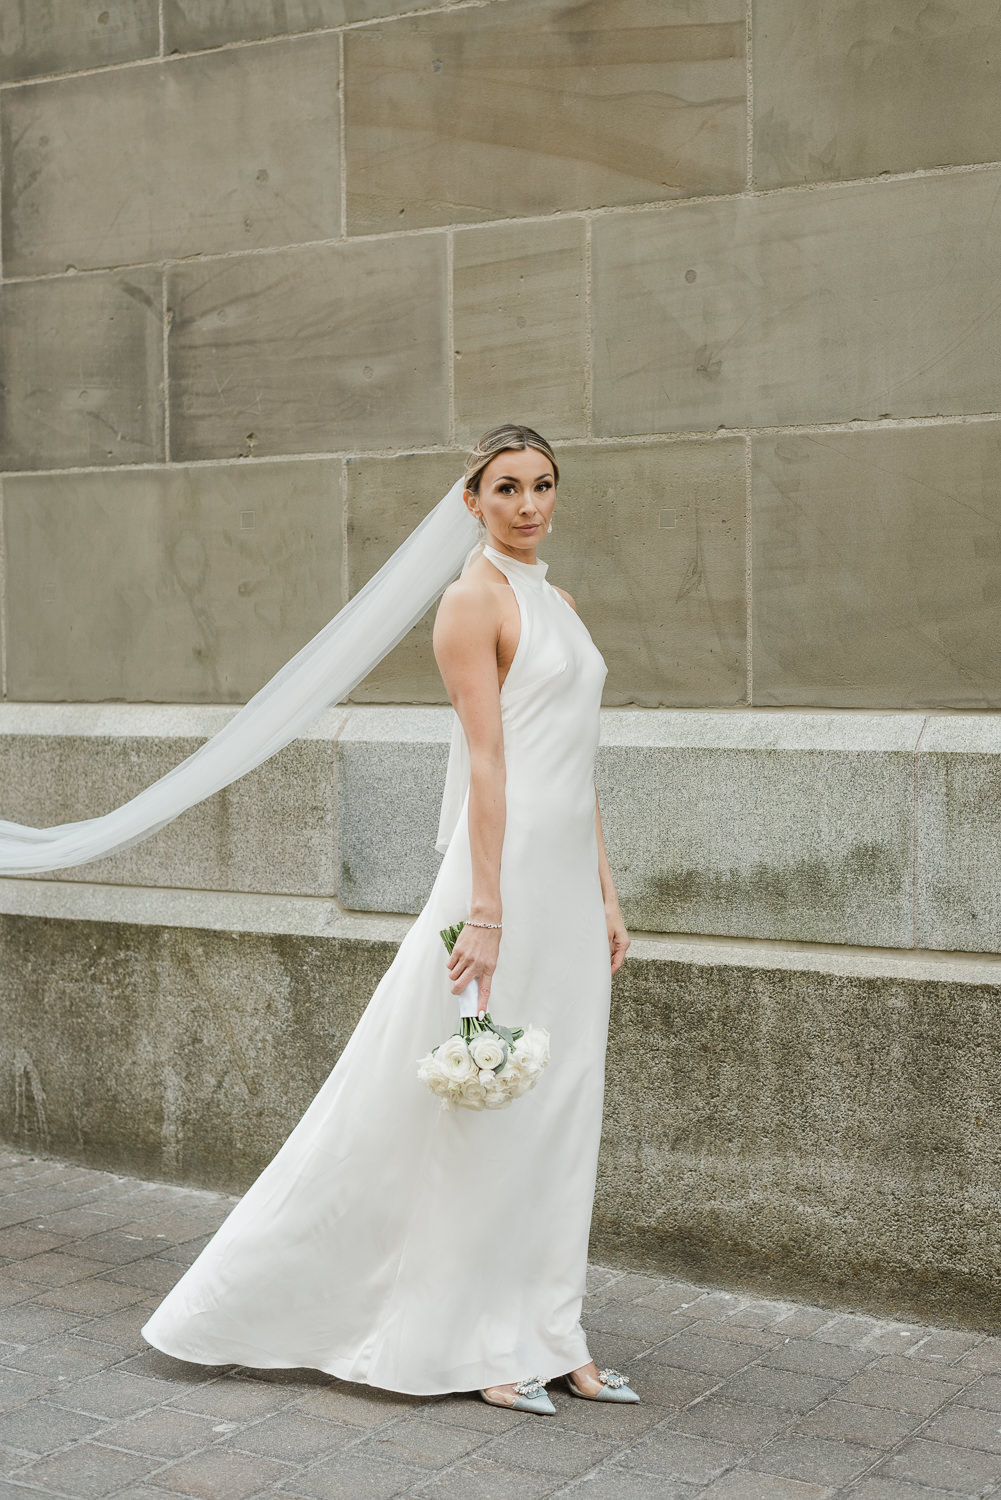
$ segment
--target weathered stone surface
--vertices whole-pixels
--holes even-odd
[[[454,237],[454,287],[455,393],[457,437],[471,443],[510,412],[512,420],[524,420],[551,439],[582,435],[585,429],[586,347],[584,223],[577,219],[562,219],[550,223],[508,224],[459,231]]]
[[[753,448],[753,689],[755,703],[997,709],[1001,704],[1001,423],[987,422],[933,427],[755,438]]]
[[[861,5],[855,0],[837,0],[822,6],[804,5],[797,0],[755,0],[753,20],[755,182],[761,186],[876,175],[885,172],[995,160],[1001,157],[1001,115],[997,107],[997,77],[1001,61],[1001,17],[993,0],[966,0],[961,4],[916,7],[908,0],[880,0],[879,5]]]
[[[312,462],[8,477],[4,491],[7,556],[7,695],[22,700],[245,701],[340,608],[341,518],[339,464]]]
[[[464,454],[406,455],[390,459],[349,459],[345,465],[348,573],[348,593],[352,597],[389,557],[463,473]],[[432,635],[436,606],[432,609],[350,695],[351,702],[401,703],[414,702],[448,703],[448,697],[434,658]]]
[[[169,300],[174,316],[170,348],[172,456],[182,458],[327,452],[340,448],[428,445],[448,440],[444,238],[417,236],[388,241],[318,247],[177,268],[168,274]]]
[[[645,944],[646,957],[630,956],[614,982],[603,1140],[592,1242],[597,1257],[741,1285],[798,1293],[894,1313],[941,1313],[983,1329],[1001,1328],[1001,1284],[996,1253],[996,1200],[1001,1180],[1001,1121],[987,1104],[996,1094],[1001,964],[942,965],[926,958],[857,962],[850,956],[741,949],[708,944]]]
[[[925,720],[922,715],[746,712],[628,712],[603,712],[596,775],[606,847],[627,922],[632,929],[912,948],[913,944],[914,752]],[[452,720],[450,709],[387,709],[354,709],[339,737],[337,752],[339,798],[338,895],[349,909],[417,913],[425,903],[440,861],[434,850]],[[994,853],[995,884],[1001,871],[1001,854]]]
[[[664,941],[638,944],[614,982],[605,1113],[591,1246],[602,1260],[789,1296],[798,1294],[890,1314],[930,1314],[985,1330],[1001,1330],[1001,1288],[996,1251],[996,1203],[1001,1177],[1001,1126],[983,1101],[995,1096],[1000,966],[997,962],[871,959],[793,948]],[[397,947],[391,942],[4,916],[0,920],[0,1069],[0,1134],[24,1148],[56,1151],[97,1166],[240,1192],[263,1170],[327,1076]],[[616,1304],[638,1331],[643,1310]],[[607,1308],[595,1328],[616,1327]],[[698,1340],[726,1355],[717,1337]]]
[[[745,11],[736,0],[515,0],[505,4],[445,11],[350,32],[345,37],[348,220],[355,233],[653,201],[737,190],[745,184]]]
[[[161,273],[138,268],[130,272],[9,284],[3,288],[0,328],[4,386],[0,406],[0,467],[8,470],[156,461],[164,457],[162,354],[163,327]]]
[[[1001,715],[952,716],[930,717],[921,739],[918,760],[918,940],[921,946],[938,949],[1001,953]]]
[[[243,1190],[274,1155],[335,1062],[394,952],[395,944],[169,928],[2,917],[0,921],[0,993],[5,1071],[23,1077],[26,1113],[16,1133],[22,1141],[70,1151],[113,1169],[137,1171],[161,1180],[178,1180]],[[10,1139],[15,1133],[15,1089],[8,1084],[0,1092],[0,1129]],[[35,1108],[42,1089],[42,1116]]]
[[[451,708],[354,709],[337,740],[336,755],[338,810],[338,895],[343,906],[358,910],[417,914],[427,899],[441,860],[435,848],[453,718]]]
[[[202,891],[261,892],[285,895],[332,895],[336,890],[336,798],[333,744],[346,711],[334,708],[273,758],[176,819],[150,838],[115,855],[60,872],[56,880]],[[149,786],[189,756],[231,719],[233,710],[220,707],[43,706],[0,704],[0,817],[31,826],[48,826],[108,812]]]
[[[913,947],[913,754],[924,722],[921,715],[774,713],[604,713],[596,776],[606,845],[627,925],[637,929],[896,947]]]
[[[102,5],[81,4],[79,0],[14,0],[0,8],[0,82],[51,73],[99,66],[155,55],[159,44],[157,0],[102,0]]]
[[[259,48],[249,48],[28,86],[7,92],[3,100],[4,265],[7,275],[116,265],[322,239],[339,233],[338,37],[331,35]]]
[[[550,564],[549,579],[568,589],[609,667],[603,702],[607,705],[735,704],[744,698],[746,629],[745,582],[745,460],[742,440],[718,440],[710,442],[560,448],[561,476],[552,532],[540,545],[540,553]]]
[[[996,296],[1001,250],[992,215],[1001,184],[1001,170],[984,171],[725,200],[637,214],[601,215],[593,223],[594,429],[600,435],[855,419],[996,411],[1001,367],[1001,311]]]
[[[165,41],[168,52],[194,50],[242,40],[262,39],[374,19],[426,8],[426,0],[240,0],[238,5],[229,0],[164,0]]]

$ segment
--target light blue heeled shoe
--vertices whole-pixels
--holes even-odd
[[[603,1382],[601,1387],[595,1394],[589,1394],[577,1387],[570,1372],[564,1376],[569,1389],[573,1395],[589,1400],[628,1403],[636,1403],[640,1401],[640,1397],[628,1384],[625,1376],[610,1368],[599,1370],[599,1379]]]
[[[555,1414],[555,1408],[546,1391],[544,1382],[537,1378],[531,1378],[514,1383],[516,1395],[513,1402],[494,1400],[481,1388],[479,1392],[483,1400],[489,1404],[509,1410],[527,1411],[537,1414]]]

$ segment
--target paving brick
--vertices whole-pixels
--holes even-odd
[[[836,1378],[846,1378],[857,1375],[868,1365],[872,1363],[872,1357],[864,1351],[842,1346],[828,1345],[815,1340],[796,1340],[777,1348],[763,1356],[761,1363],[766,1366]]]
[[[883,1457],[879,1450],[823,1438],[798,1435],[778,1439],[768,1444],[764,1450],[748,1461],[748,1468],[792,1479],[824,1485],[844,1485],[857,1477]]]
[[[285,1410],[280,1413],[256,1423],[237,1434],[229,1445],[240,1450],[285,1461],[305,1463],[360,1436],[360,1429],[293,1411]]]
[[[547,1418],[547,1426],[563,1431],[576,1432],[624,1445],[629,1443],[651,1428],[663,1422],[668,1414],[663,1407],[651,1403],[645,1393],[639,1403],[621,1405],[574,1398],[555,1385],[551,1385],[548,1392],[556,1407],[556,1416]],[[510,1414],[497,1413],[509,1423]]]
[[[352,1452],[343,1456],[339,1454],[327,1458],[289,1479],[281,1492],[309,1500],[390,1500],[394,1497],[407,1495],[409,1486],[416,1486],[428,1477],[425,1470]]]
[[[937,1488],[933,1489],[893,1479],[865,1478],[851,1492],[852,1500],[955,1500],[955,1491],[947,1492]]]
[[[962,1356],[953,1368],[974,1369],[982,1373],[992,1373],[1001,1371],[1001,1339],[989,1338],[984,1340],[968,1353]]]
[[[703,1289],[694,1287],[686,1283],[669,1283],[660,1285],[657,1289],[638,1298],[639,1305],[651,1307],[659,1311],[669,1312],[681,1309],[688,1311],[705,1295]]]
[[[158,1466],[159,1461],[86,1442],[75,1445],[62,1453],[45,1458],[19,1471],[19,1477],[27,1484],[63,1492],[78,1500],[97,1500],[133,1480],[141,1478]]]
[[[1001,1454],[1001,1414],[988,1410],[977,1410],[968,1406],[952,1405],[932,1419],[921,1431],[921,1438]]]
[[[213,1419],[163,1407],[158,1407],[140,1416],[108,1426],[102,1435],[102,1440],[112,1446],[147,1455],[165,1458],[177,1458],[217,1442],[216,1424]]]
[[[574,1487],[561,1488],[550,1492],[566,1500],[627,1500],[649,1500],[655,1495],[657,1500],[689,1500],[704,1493],[703,1489],[681,1481],[655,1480],[656,1488],[651,1489],[651,1477],[624,1469],[613,1463],[601,1467]]]
[[[257,1455],[251,1455],[215,1447],[158,1470],[155,1483],[161,1488],[197,1500],[241,1500],[288,1476],[291,1472],[288,1466]]]
[[[747,1455],[745,1448],[683,1433],[662,1430],[633,1446],[627,1453],[618,1456],[617,1462],[628,1468],[665,1479],[673,1479],[696,1483],[707,1483]]]
[[[7,1356],[4,1362],[13,1368],[35,1374],[58,1377],[70,1381],[84,1378],[106,1368],[108,1364],[116,1362],[121,1356],[121,1350],[107,1351],[104,1346],[95,1344],[87,1345],[77,1340],[55,1338],[32,1345],[23,1352]]]
[[[0,1308],[6,1308],[36,1297],[39,1289],[37,1284],[6,1277],[0,1277]]]
[[[668,1362],[660,1350],[634,1361],[631,1374],[634,1386],[643,1401],[650,1402],[662,1408],[682,1407],[717,1386],[723,1378],[719,1374],[685,1369]]]
[[[774,1331],[785,1336],[804,1337],[817,1333],[834,1321],[832,1315],[828,1310],[806,1307],[800,1307],[779,1320],[774,1326]]]
[[[896,1453],[887,1457],[874,1473],[874,1477],[896,1478],[923,1485],[936,1486],[970,1495],[1001,1479],[1001,1456],[952,1445],[915,1438],[910,1440]]]
[[[924,1330],[925,1335],[910,1356],[915,1359],[933,1361],[940,1361],[950,1366],[965,1354],[971,1353],[983,1340],[982,1335],[974,1332],[964,1332],[949,1330],[938,1330],[929,1334]]]
[[[1001,1413],[1001,1377],[987,1375],[963,1389],[956,1402],[965,1406],[983,1409]]]
[[[878,1357],[869,1367],[866,1373],[901,1375],[911,1379],[920,1378],[931,1378],[952,1386],[957,1393],[965,1385],[972,1385],[979,1377],[975,1371],[962,1371],[958,1365],[950,1365],[923,1363],[914,1355],[900,1356],[884,1355]]]
[[[618,1446],[612,1441],[586,1437],[575,1432],[555,1432],[540,1419],[518,1425],[512,1432],[492,1439],[482,1450],[482,1456],[506,1466],[526,1468],[568,1478],[578,1475],[595,1466]]]
[[[813,1335],[821,1342],[858,1348],[879,1330],[880,1324],[874,1319],[850,1315],[844,1315],[830,1321]]]
[[[66,1410],[51,1403],[35,1401],[0,1415],[0,1445],[39,1455],[47,1454],[71,1442],[90,1436],[104,1425],[102,1419]]]
[[[700,1500],[824,1500],[832,1494],[829,1488],[745,1470],[731,1472],[708,1489],[700,1492]]]
[[[59,1404],[71,1409],[108,1417],[121,1417],[152,1408],[163,1400],[163,1388],[152,1380],[122,1370],[111,1370],[102,1375],[74,1381],[60,1387],[58,1397]]]
[[[61,1309],[42,1306],[34,1302],[22,1302],[0,1312],[0,1341],[21,1343],[36,1343],[81,1324],[81,1316]]]
[[[523,1469],[510,1469],[489,1460],[475,1456],[453,1466],[420,1488],[420,1500],[540,1500],[544,1496],[553,1494],[553,1478],[547,1474],[533,1474]],[[586,1491],[580,1496],[583,1500],[601,1500],[602,1490],[596,1491],[592,1482],[588,1482]],[[649,1488],[635,1492],[636,1500],[647,1500]],[[621,1500],[628,1500],[624,1491]]]
[[[94,1261],[118,1265],[141,1259],[154,1254],[162,1247],[156,1239],[126,1234],[118,1229],[110,1229],[102,1233],[91,1235],[77,1245],[67,1246],[66,1254],[78,1254]]]
[[[420,1403],[419,1397],[336,1381],[328,1387],[318,1390],[299,1403],[296,1409],[304,1414],[365,1428],[376,1427],[396,1419]],[[449,1400],[471,1404],[466,1397],[456,1397]],[[492,1409],[479,1401],[485,1413]]]
[[[875,1372],[866,1372],[842,1387],[840,1394],[842,1399],[925,1415],[929,1415],[956,1393],[956,1386],[948,1382]]]
[[[221,1420],[233,1420],[247,1422],[275,1413],[294,1402],[296,1393],[282,1386],[260,1383],[240,1378],[225,1377],[212,1383],[200,1385],[173,1398],[170,1404],[199,1414],[213,1416]]]
[[[876,1448],[892,1449],[925,1419],[917,1414],[899,1412],[885,1408],[865,1406],[838,1399],[831,1399],[816,1408],[798,1421],[792,1431],[798,1434],[830,1438]]]
[[[660,1312],[654,1309],[616,1301],[609,1301],[589,1314],[586,1326],[589,1333],[593,1330],[616,1334],[639,1342],[643,1348],[647,1348],[668,1338],[679,1331],[676,1323],[672,1321],[672,1314]]]
[[[753,1346],[711,1339],[686,1331],[659,1346],[658,1352],[665,1361],[680,1367],[721,1376],[731,1373],[745,1366],[758,1357]]]
[[[116,1310],[145,1300],[144,1290],[99,1278],[89,1278],[81,1281],[64,1284],[39,1293],[35,1300],[40,1304],[62,1308],[68,1311],[94,1315]]]
[[[669,1426],[675,1430],[750,1447],[768,1440],[790,1423],[790,1415],[773,1406],[757,1405],[753,1403],[729,1402],[714,1396],[710,1396],[691,1405],[670,1421]]]
[[[52,1386],[52,1381],[35,1375],[7,1369],[0,1368],[0,1411],[19,1405],[23,1402],[48,1393]]]
[[[837,1387],[837,1383],[830,1379],[799,1372],[778,1370],[759,1365],[734,1376],[723,1385],[719,1393],[724,1399],[762,1403],[798,1412],[805,1412],[830,1396]]]
[[[17,1227],[0,1231],[0,1255],[19,1259],[54,1249],[64,1243],[66,1235],[25,1227]]]

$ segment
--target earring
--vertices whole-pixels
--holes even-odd
[[[551,533],[553,529],[552,523],[551,519],[548,525],[547,530],[547,531]]]
[[[482,541],[486,534],[486,529],[482,513],[477,513],[477,522],[478,540]]]

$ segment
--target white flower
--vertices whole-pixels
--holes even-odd
[[[447,1039],[437,1050],[436,1055],[440,1069],[452,1080],[462,1082],[475,1077],[478,1071],[463,1037],[456,1034]]]
[[[469,1044],[469,1052],[480,1070],[493,1069],[498,1067],[504,1062],[507,1051],[506,1045],[498,1035],[488,1030],[473,1038]]]

